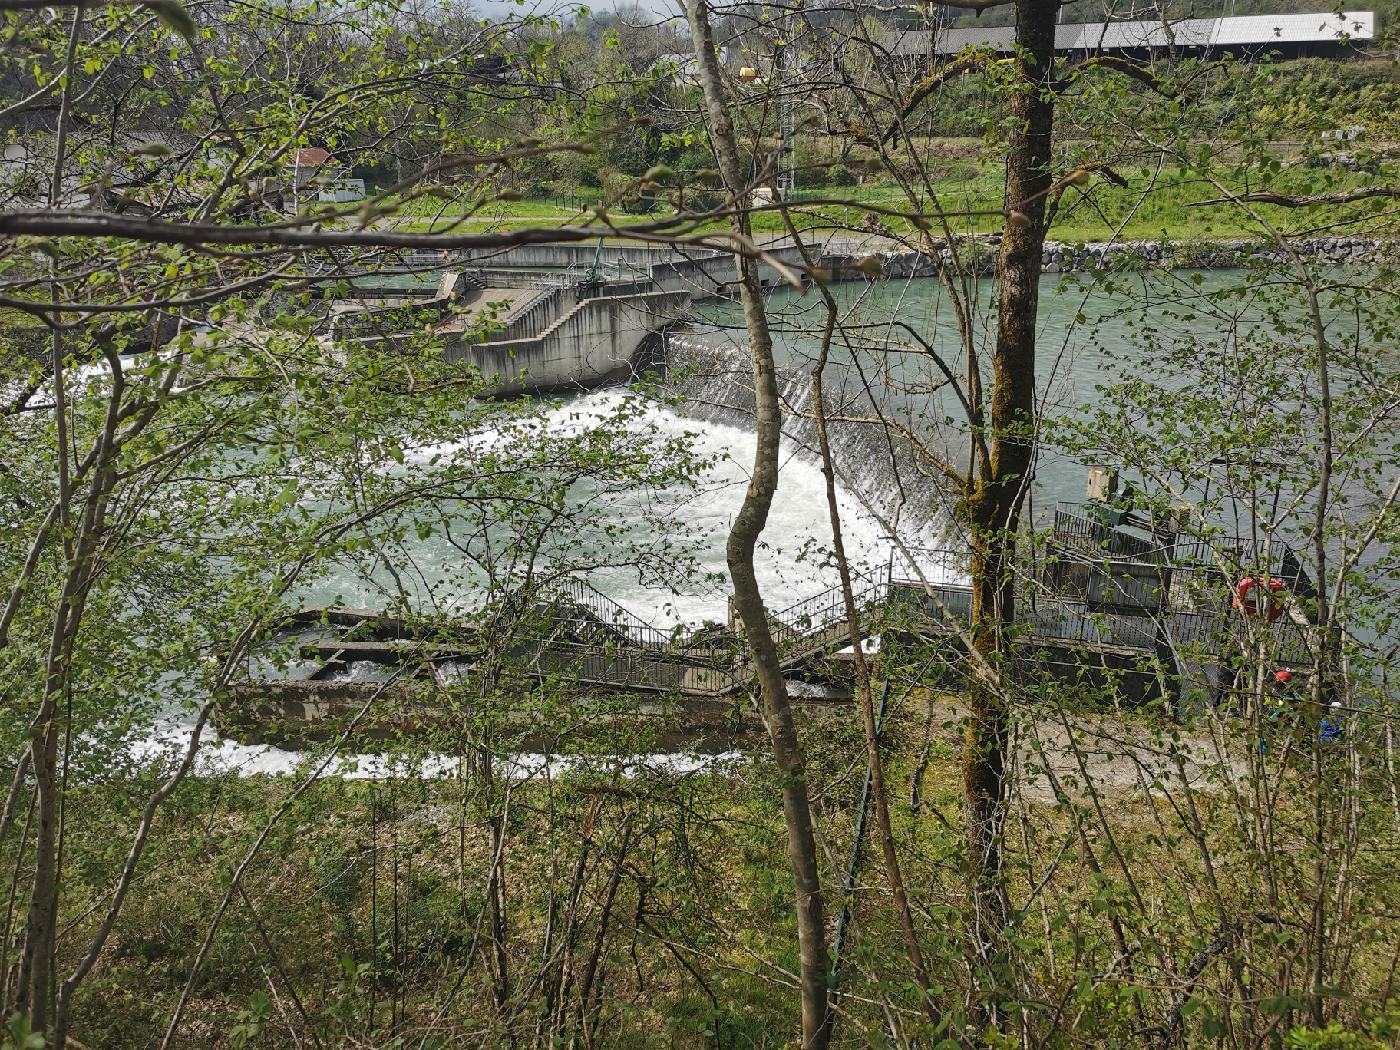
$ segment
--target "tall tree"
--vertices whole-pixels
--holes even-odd
[[[725,550],[736,602],[763,699],[764,714],[775,760],[783,775],[783,801],[789,855],[794,881],[799,949],[803,1047],[820,1050],[829,1043],[832,1019],[829,1004],[825,911],[804,759],[774,639],[755,572],[755,550],[766,525],[778,485],[782,420],[771,334],[756,262],[749,258],[740,259],[740,291],[751,358],[755,402],[756,446],[750,483],[730,531]],[[699,66],[710,136],[729,204],[734,235],[746,243],[750,240],[749,207],[754,187],[745,175],[710,24],[709,0],[687,0],[686,13]]]

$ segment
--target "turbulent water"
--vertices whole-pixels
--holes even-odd
[[[758,577],[767,605],[777,610],[837,585],[838,577],[830,558],[831,532],[825,482],[817,463],[790,442],[784,450],[779,484],[757,559]],[[649,413],[649,421],[667,436],[690,433],[696,451],[714,463],[701,479],[699,494],[677,493],[677,509],[698,532],[699,543],[692,547],[706,573],[726,575],[725,545],[731,522],[743,499],[750,478],[755,446],[755,433],[739,426],[681,416],[668,409],[658,408]],[[845,547],[854,569],[870,574],[883,574],[893,556],[905,561],[911,554],[927,572],[935,572],[933,557],[910,551],[927,543],[927,537],[911,531],[901,535],[902,551],[889,530],[889,506],[838,484],[838,508]],[[622,573],[595,572],[590,582],[630,610],[660,626],[727,619],[727,583],[699,592],[681,594],[639,586]],[[586,395],[582,403],[604,402],[621,395],[607,391]]]
[[[659,627],[727,620],[726,536],[749,480],[755,440],[751,429],[654,405],[637,420],[638,434],[663,439],[688,436],[695,452],[710,464],[694,489],[682,486],[646,494],[647,512],[664,529],[669,518],[683,528],[701,578],[692,584],[666,588],[639,585],[635,572],[604,570],[589,573],[588,582],[639,617]],[[815,460],[793,440],[784,451],[780,484],[756,561],[766,603],[775,611],[837,585],[838,578],[829,556],[831,535],[824,478]],[[943,578],[944,559],[915,550],[928,536],[907,528],[898,545],[887,528],[891,508],[880,503],[877,484],[860,495],[838,485],[838,503],[845,547],[855,570],[882,576],[893,557],[905,568],[912,562],[929,579]],[[196,768],[200,773],[281,774],[311,771],[305,756],[273,746],[239,744],[206,727]],[[409,546],[419,580],[429,587],[459,587],[454,603],[468,609],[479,596],[460,573],[455,549],[435,536]],[[541,423],[553,433],[600,425],[629,393],[618,388],[587,393],[543,413]],[[306,592],[307,601],[329,601],[336,597],[371,606],[377,601],[373,584],[346,570],[319,581]],[[380,755],[348,755],[335,758],[324,770],[326,776],[379,778],[404,774],[410,767]],[[191,727],[186,718],[174,717],[155,726],[135,757],[173,756],[187,744]],[[503,775],[536,776],[557,772],[577,760],[516,755],[503,769]],[[734,756],[653,756],[649,761],[677,771],[704,768],[731,760]],[[429,755],[410,766],[417,775],[455,776],[456,758]],[[347,681],[381,681],[384,669],[354,662],[340,676]],[[622,518],[639,510],[625,498],[614,503],[612,512]],[[499,437],[488,432],[465,439],[478,448],[495,443]],[[418,449],[414,457],[425,461],[440,449]]]
[[[635,423],[639,440],[688,437],[694,452],[709,464],[694,489],[681,485],[613,500],[609,510],[620,521],[643,518],[642,509],[663,530],[673,526],[697,562],[697,580],[664,588],[640,584],[635,570],[592,570],[587,582],[642,619],[659,627],[727,620],[725,541],[749,481],[756,437],[742,426],[686,415],[659,405],[649,408]],[[758,577],[768,606],[776,611],[838,584],[829,553],[831,534],[824,479],[815,460],[794,442],[784,450],[779,486],[757,558]],[[838,485],[838,504],[846,550],[855,570],[883,576],[892,557],[915,560],[923,571],[934,572],[935,558],[912,551],[927,544],[929,535],[906,528],[898,545],[888,529],[889,507],[876,497]],[[417,576],[442,601],[441,586],[458,589],[448,596],[457,607],[470,608],[474,598],[470,579],[461,576],[457,550],[435,537],[408,545]],[[583,394],[543,414],[543,424],[554,434],[603,424],[629,394],[618,388]],[[371,585],[347,571],[321,580],[306,594],[309,601],[328,602],[337,596],[372,607],[376,601]],[[419,449],[414,458],[425,461],[441,449]],[[491,443],[490,434],[472,437],[473,443]]]

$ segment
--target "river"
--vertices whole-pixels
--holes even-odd
[[[673,336],[673,345],[722,365],[678,381],[682,405],[653,404],[638,418],[639,434],[662,439],[689,435],[696,451],[711,463],[696,488],[680,486],[605,505],[620,522],[643,518],[688,544],[698,570],[691,578],[644,582],[635,570],[592,569],[588,581],[639,617],[659,627],[726,620],[725,537],[748,480],[754,439],[742,410],[724,402],[745,382],[748,365],[738,306],[721,299],[699,301],[690,324]],[[1059,276],[1042,279],[1038,368],[1042,408],[1058,416],[1092,404],[1120,367],[1133,368],[1145,338],[1214,339],[1223,321],[1204,308],[1206,297],[1239,283],[1238,273],[1129,278],[1110,294]],[[867,346],[891,338],[909,347],[915,334],[961,369],[962,356],[948,300],[935,280],[841,284],[832,288],[851,337],[833,346],[829,383],[838,390],[874,389],[892,414],[938,420],[956,415],[948,390],[925,390],[936,373],[922,353],[890,353]],[[946,541],[948,514],[937,485],[912,472],[894,484],[889,474],[900,465],[865,428],[851,426],[838,446],[843,478],[839,499],[847,549],[857,567],[878,574],[895,555],[894,531],[905,548],[932,548]],[[769,607],[778,609],[836,584],[826,549],[830,537],[822,477],[799,425],[785,448],[780,484],[758,559],[760,581]],[[820,296],[784,288],[770,292],[770,309],[778,327],[776,349],[788,399],[799,403],[818,344],[813,333],[823,319]],[[453,547],[434,534],[404,545],[416,568],[408,584],[436,590],[432,600],[441,605],[443,585],[460,589],[452,604],[469,607],[475,596]],[[1058,500],[1077,501],[1084,497],[1085,466],[1046,450],[1038,462],[1032,510],[1040,516]],[[616,388],[590,391],[540,409],[551,431],[600,425],[628,392]],[[384,579],[346,568],[307,587],[305,601],[382,605]],[[211,754],[247,770],[289,769],[296,759],[273,749],[248,749],[220,740]],[[990,346],[989,282],[977,284],[979,341]],[[919,567],[931,576],[941,576],[944,562],[930,553]],[[1252,323],[1248,301],[1233,308],[1243,324]],[[422,448],[409,453],[426,460],[435,450]],[[931,440],[943,440],[947,427],[936,429]]]

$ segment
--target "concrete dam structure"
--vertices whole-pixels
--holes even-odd
[[[488,381],[488,393],[505,396],[580,390],[632,378],[653,334],[684,318],[693,300],[731,293],[739,278],[738,258],[728,251],[680,246],[544,244],[489,251],[395,252],[396,264],[359,273],[360,297],[340,299],[332,309],[334,337],[379,340],[422,336],[425,327],[441,340],[447,360],[477,368]],[[997,238],[969,238],[920,251],[835,236],[810,246],[816,266],[832,281],[868,281],[868,256],[874,256],[887,277],[930,277],[953,265],[979,276],[992,272]],[[1268,251],[1248,244],[1218,244],[1194,260],[1157,243],[1135,243],[1069,246],[1046,243],[1041,271],[1055,273],[1130,265],[1136,260],[1159,266],[1229,267]],[[763,287],[810,279],[800,249],[785,243],[764,245],[756,268]],[[1317,241],[1299,241],[1302,252],[1341,264],[1348,261],[1366,265],[1393,254],[1393,246],[1376,241]],[[337,267],[336,273],[358,273],[354,264]]]
[[[631,378],[651,336],[685,316],[693,299],[721,293],[739,280],[735,256],[715,250],[545,244],[489,253],[453,252],[403,252],[399,265],[365,275],[373,280],[415,278],[421,282],[373,287],[360,297],[339,300],[331,311],[334,338],[373,341],[418,338],[425,328],[441,341],[447,360],[476,368],[489,382],[489,393],[504,396],[579,390]],[[778,267],[764,261],[759,267],[761,281],[768,286],[788,279]],[[779,248],[769,254],[781,266],[801,266],[797,249]]]
[[[442,269],[442,259],[431,256],[396,274],[438,274],[438,284],[375,290],[373,297],[340,300],[331,311],[334,338],[373,342],[419,338],[426,328],[441,344],[447,361],[474,367],[489,381],[490,393],[502,396],[582,389],[629,378],[647,337],[685,316],[691,300],[688,292],[660,289],[647,280],[586,280],[566,271]]]

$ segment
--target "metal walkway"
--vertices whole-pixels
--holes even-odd
[[[1121,535],[1062,517],[1058,553],[1038,568],[1035,582],[1018,594],[1015,639],[1024,660],[1074,676],[1098,668],[1116,675],[1139,673],[1144,681],[1207,674],[1213,681],[1252,651],[1278,661],[1277,666],[1309,667],[1315,633],[1293,616],[1272,623],[1231,610],[1228,565],[1206,572],[1193,558],[1178,559],[1171,572],[1193,574],[1191,602],[1177,601],[1180,578],[1160,576],[1166,565],[1154,550],[1122,548]],[[513,643],[513,654],[537,677],[601,690],[708,699],[733,696],[752,689],[754,677],[741,624],[731,601],[727,623],[657,628],[579,578],[563,578],[513,593],[504,612],[531,627]],[[914,636],[947,644],[953,662],[972,625],[972,591],[960,578],[961,559],[946,552],[913,551],[923,572],[891,561],[880,573],[855,575],[852,582],[863,635]],[[302,646],[302,656],[324,666],[310,677],[335,677],[357,661],[421,665],[418,674],[456,678],[471,671],[485,642],[480,627],[452,628],[446,634],[408,630],[403,622],[371,611],[315,608],[292,618],[301,624],[323,623],[341,632]],[[783,671],[796,672],[851,647],[843,590],[836,586],[768,614]],[[1305,579],[1295,573],[1289,582],[1302,593]]]
[[[547,626],[535,650],[534,665],[538,673],[615,689],[710,697],[725,696],[751,687],[754,675],[745,657],[742,626],[731,601],[727,626],[655,628],[581,580],[569,579],[546,587]],[[1286,619],[1264,626],[1232,612],[1226,599],[1181,609],[1168,599],[1152,611],[1064,597],[1037,587],[1018,597],[1017,627],[1022,643],[1066,651],[1179,664],[1187,660],[1217,662],[1224,654],[1265,645],[1280,663],[1306,664],[1313,642],[1305,624]],[[938,582],[891,563],[880,576],[858,575],[852,581],[865,637],[894,629],[959,642],[972,625],[972,592],[966,584],[946,581],[948,561],[944,558]],[[768,615],[784,671],[850,648],[844,593],[836,586]],[[1268,634],[1262,643],[1258,633],[1266,626]]]

